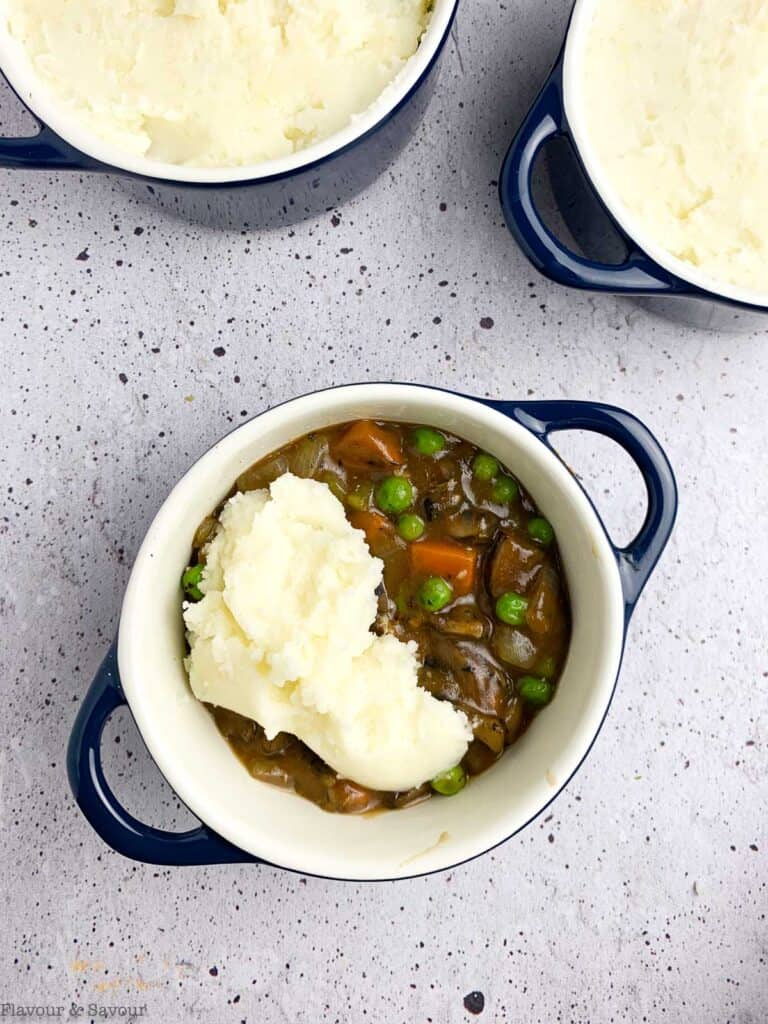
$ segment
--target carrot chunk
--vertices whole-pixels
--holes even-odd
[[[410,545],[411,566],[413,573],[419,576],[438,576],[447,580],[453,588],[456,596],[462,596],[474,590],[477,568],[477,553],[475,548],[463,546],[450,541],[434,540],[426,540]]]
[[[360,420],[353,423],[332,446],[331,450],[334,457],[348,468],[355,469],[383,468],[402,465],[404,461],[402,451],[401,439],[395,433],[379,426],[371,420]]]

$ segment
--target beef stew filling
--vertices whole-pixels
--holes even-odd
[[[294,791],[329,812],[354,813],[406,807],[438,794],[453,795],[473,776],[485,771],[523,734],[537,714],[553,698],[571,637],[568,595],[553,529],[512,473],[492,455],[447,432],[424,426],[361,420],[310,433],[249,467],[238,479],[232,493],[265,488],[285,472],[325,483],[343,504],[350,523],[364,532],[370,551],[384,562],[384,580],[379,592],[375,631],[416,643],[422,668],[418,682],[436,698],[449,701],[466,714],[475,736],[461,764],[419,788],[402,793],[378,792],[341,778],[297,738],[282,732],[269,741],[260,725],[227,709],[206,705],[221,733],[253,777]],[[194,536],[192,560],[181,581],[187,600],[196,600],[206,545],[217,530],[215,514],[204,519]]]

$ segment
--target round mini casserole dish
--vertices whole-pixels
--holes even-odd
[[[500,198],[507,225],[530,262],[544,275],[559,284],[585,290],[643,297],[643,303],[662,316],[700,328],[745,331],[765,328],[768,317],[768,295],[717,280],[675,256],[659,245],[622,201],[604,169],[588,133],[588,113],[581,89],[581,75],[597,0],[575,0],[563,47],[547,80],[511,144],[504,161],[499,184]],[[544,146],[558,138],[568,143],[569,159],[559,152],[547,161],[557,208],[582,253],[577,253],[557,238],[544,222],[533,195],[533,171]],[[606,262],[605,251],[616,248],[617,239],[622,251],[617,262]]]
[[[581,764],[602,726],[617,680],[627,625],[635,603],[671,533],[676,511],[676,486],[667,458],[647,428],[624,410],[585,402],[496,402],[410,384],[360,384],[305,395],[263,413],[226,436],[197,461],[171,492],[151,525],[135,561],[122,606],[118,636],[84,700],[69,743],[68,768],[72,790],[89,823],[110,846],[129,857],[161,865],[262,861],[306,874],[353,880],[400,879],[451,867],[493,848],[532,821],[554,798]],[[255,461],[309,431],[360,417],[418,422],[449,430],[493,453],[513,469],[556,530],[571,600],[573,627],[571,646],[555,699],[497,763],[454,797],[432,799],[411,808],[362,816],[330,815],[301,797],[253,779],[233,753],[203,706],[192,697],[183,663],[185,651],[179,582],[197,525],[228,492],[234,479]],[[569,428],[606,434],[625,448],[642,472],[648,492],[648,512],[637,538],[623,550],[612,545],[589,498],[547,442],[550,434]],[[100,764],[100,735],[111,712],[127,703],[153,759],[178,796],[203,824],[179,835],[144,825],[124,810],[108,786]]]
[[[337,206],[369,185],[388,167],[418,126],[434,89],[439,64],[458,6],[458,0],[435,0],[427,29],[416,52],[373,104],[345,128],[294,154],[249,166],[205,168],[166,164],[123,152],[84,128],[71,113],[63,108],[39,79],[22,45],[10,35],[0,1],[0,72],[40,126],[39,134],[26,138],[0,138],[0,167],[105,172],[116,175],[137,186],[139,193],[182,215],[217,224],[245,223],[249,224],[290,223]]]

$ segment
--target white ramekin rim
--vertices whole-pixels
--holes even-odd
[[[575,0],[563,54],[563,100],[569,128],[580,158],[593,186],[609,212],[627,236],[645,253],[662,267],[682,280],[718,298],[756,307],[768,307],[768,293],[742,287],[716,278],[686,263],[658,244],[643,226],[639,217],[626,206],[602,165],[588,130],[588,112],[585,104],[579,101],[582,95],[580,74],[586,41],[597,0]]]
[[[353,880],[398,879],[449,868],[488,851],[530,823],[565,786],[587,755],[604,721],[618,677],[624,642],[624,603],[614,550],[589,499],[561,460],[524,427],[477,399],[418,385],[365,384],[344,386],[299,397],[261,414],[224,437],[199,459],[172,490],[150,526],[136,559],[123,602],[118,640],[118,660],[122,686],[140,732],[155,763],[184,804],[207,825],[235,845],[272,864],[306,874]],[[604,621],[596,624],[605,647],[589,684],[588,712],[568,725],[566,748],[558,752],[556,772],[540,765],[542,785],[517,804],[503,797],[490,825],[466,838],[453,839],[444,849],[430,848],[412,858],[367,857],[363,863],[347,855],[343,841],[331,852],[315,849],[308,832],[304,843],[285,842],[278,824],[266,829],[249,820],[247,813],[235,820],[222,813],[217,801],[201,795],[190,782],[189,761],[183,763],[167,721],[152,718],[152,689],[140,671],[147,631],[139,626],[151,596],[143,588],[145,570],[154,559],[162,562],[164,538],[179,530],[182,513],[201,478],[218,461],[250,446],[265,430],[284,427],[316,406],[327,419],[328,410],[358,401],[367,408],[382,406],[382,418],[399,418],[407,422],[409,407],[430,405],[447,417],[504,433],[524,458],[537,465],[571,510],[576,510],[600,575],[600,587],[606,588]],[[305,803],[309,829],[349,828],[342,816],[327,815],[292,794],[276,791],[268,797],[274,809],[285,799]],[[388,813],[404,828],[420,829],[419,808]],[[249,779],[250,785],[262,787],[260,797],[273,788]],[[222,496],[217,493],[205,497],[213,508]],[[178,564],[168,567],[177,581]],[[461,795],[447,803],[458,808]],[[390,415],[395,407],[401,411],[399,417]],[[328,824],[328,818],[337,820],[338,826]],[[279,811],[269,820],[279,822]]]
[[[311,146],[290,155],[252,165],[222,168],[191,167],[161,162],[129,154],[106,142],[80,124],[76,116],[64,109],[37,75],[22,45],[9,34],[3,0],[0,0],[0,69],[18,96],[31,112],[66,142],[88,157],[116,170],[156,180],[200,185],[256,183],[293,174],[320,163],[348,147],[379,126],[419,85],[444,43],[457,7],[459,0],[436,0],[427,29],[417,50],[395,78],[369,108],[354,118],[348,126]]]

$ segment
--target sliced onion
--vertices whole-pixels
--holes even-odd
[[[288,462],[284,455],[280,455],[264,463],[259,463],[251,467],[239,476],[236,482],[236,490],[245,492],[255,490],[265,489],[274,481],[288,471]]]
[[[521,630],[505,625],[497,625],[494,631],[492,643],[494,651],[500,659],[510,666],[528,671],[533,668],[537,660],[538,654],[537,647],[531,638]]]
[[[302,440],[291,457],[289,470],[297,476],[303,478],[313,478],[322,465],[328,454],[328,443],[326,438],[319,436],[310,436]]]

